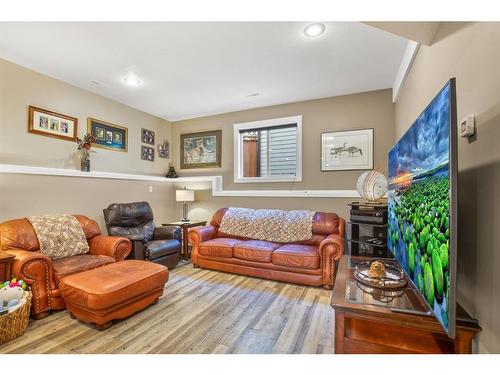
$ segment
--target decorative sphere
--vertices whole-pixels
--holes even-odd
[[[360,175],[357,181],[356,187],[358,192],[360,196],[370,201],[375,201],[384,195],[387,191],[387,180],[385,176],[381,173],[377,171],[367,171]]]

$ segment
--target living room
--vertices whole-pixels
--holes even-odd
[[[294,4],[288,18],[259,19],[259,11],[248,18],[228,11],[222,23],[217,9],[214,17],[179,17],[160,20],[152,13],[137,16],[76,17],[67,9],[38,19],[14,9],[12,18],[0,21],[0,111],[2,118],[0,141],[0,243],[4,289],[0,353],[120,354],[209,354],[309,354],[372,353],[499,353],[500,331],[495,319],[500,307],[495,291],[497,284],[497,175],[499,159],[500,73],[500,22],[483,22],[479,11],[468,17],[468,7],[451,19],[439,7],[431,20],[416,22],[398,13],[383,19],[356,14],[338,18],[325,4],[324,18],[306,12],[299,18]],[[422,195],[403,209],[398,208],[411,185],[403,168],[419,159],[417,186],[433,169]],[[437,152],[446,153],[446,187],[440,190],[444,201],[429,198],[443,174]],[[373,287],[383,271],[383,279],[400,272],[398,288]],[[356,238],[371,222],[371,244]],[[446,102],[443,119],[434,114],[442,99]],[[374,276],[364,284],[355,274]]]

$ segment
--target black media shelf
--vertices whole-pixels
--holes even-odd
[[[387,246],[386,239],[381,237],[363,236],[361,236],[357,239],[349,239],[349,241],[353,243],[364,244],[371,246],[376,247],[386,248]],[[383,241],[383,244],[371,243],[366,240],[373,239],[371,238],[375,238]]]
[[[348,224],[354,224],[363,226],[378,227],[383,228],[387,228],[387,224],[373,224],[358,222],[348,221]]]
[[[387,247],[387,203],[383,202],[354,202],[349,204],[350,208],[350,220],[348,223],[351,229],[349,241],[350,255],[357,256],[367,256],[387,258],[392,257]],[[380,244],[368,242],[370,239],[377,239],[383,242]]]

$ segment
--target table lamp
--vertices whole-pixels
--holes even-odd
[[[188,209],[187,202],[191,202],[194,201],[194,191],[192,190],[188,190],[184,188],[183,190],[176,190],[176,201],[179,202],[183,202],[183,216],[182,221],[185,222],[189,222],[188,215]]]

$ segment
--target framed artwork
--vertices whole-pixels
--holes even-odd
[[[221,142],[222,130],[211,131],[183,134],[181,134],[180,144],[181,142],[180,153],[181,169],[204,168],[214,168],[221,167]]]
[[[145,143],[153,145],[155,144],[155,132],[142,128],[141,131],[141,138],[143,143]]]
[[[154,147],[142,146],[141,147],[141,159],[154,162],[155,158],[155,151]]]
[[[101,148],[117,151],[127,152],[128,148],[128,128],[92,118],[88,118],[87,123],[87,131],[93,135],[96,139],[95,146]]]
[[[373,129],[362,129],[360,130],[354,130],[327,132],[321,134],[321,171],[354,170],[369,170],[373,169],[373,150],[374,134]]]
[[[33,106],[29,106],[28,127],[28,132],[69,141],[76,141],[78,128],[78,118],[72,117],[51,111],[39,108]]]
[[[158,153],[158,157],[161,158],[169,159],[170,157],[170,151],[169,142],[166,140],[164,140],[163,143],[157,145]]]

